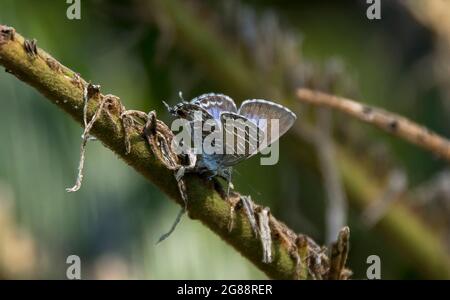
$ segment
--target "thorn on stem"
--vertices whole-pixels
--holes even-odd
[[[228,226],[228,232],[231,232],[234,227],[235,216],[235,212],[236,208],[239,208],[240,200],[241,200],[240,196],[233,194],[233,197],[229,198],[228,196],[227,199],[230,204],[230,220]]]
[[[269,223],[269,219],[270,209],[267,207],[263,209],[258,213],[259,221],[259,225],[260,239],[262,244],[263,250],[263,257],[262,261],[265,263],[271,263],[272,261],[272,246],[271,233]]]
[[[72,80],[71,78],[71,83],[81,89],[83,89],[83,85],[80,75],[78,73],[74,73]]]
[[[349,250],[349,243],[350,231],[349,227],[345,226],[340,231],[338,235],[337,241],[332,245],[331,249],[330,264],[330,268],[328,272],[327,278],[336,280],[341,279],[344,277],[348,278],[350,276],[344,272]]]
[[[258,226],[255,217],[254,204],[252,201],[250,196],[241,196],[241,200],[247,217],[250,223],[253,232],[256,238],[258,235]]]
[[[47,57],[46,62],[50,69],[51,69],[56,72],[61,72],[61,64],[57,61],[51,57]]]
[[[87,96],[88,100],[94,97],[95,97],[99,96],[100,92],[100,85],[94,85],[90,83],[89,83],[87,87]]]
[[[25,51],[31,58],[35,58],[38,54],[37,41],[36,39],[31,39],[33,40],[25,40],[24,43],[24,47]]]
[[[11,27],[4,25],[0,25],[0,45],[4,44],[9,41],[14,41],[15,37],[15,29],[12,27]]]

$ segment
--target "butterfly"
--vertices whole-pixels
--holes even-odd
[[[200,152],[197,156],[195,171],[201,173],[207,173],[211,177],[218,176],[228,180],[228,194],[231,180],[232,167],[256,154],[276,141],[292,127],[297,117],[291,110],[277,103],[261,99],[255,99],[245,100],[238,109],[232,98],[222,94],[208,93],[197,97],[188,102],[183,100],[181,95],[182,102],[172,107],[165,103],[170,114],[176,117],[181,118],[193,123],[196,121],[209,122],[213,124],[210,130],[202,131],[202,138],[206,138],[216,128],[222,138],[215,140],[215,146],[222,150],[217,153]]]

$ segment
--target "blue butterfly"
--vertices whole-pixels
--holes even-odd
[[[200,116],[202,122],[212,121],[218,128],[224,136],[230,137],[235,143],[229,143],[229,140],[224,138],[225,143],[220,145],[224,150],[220,153],[214,153],[210,154],[204,153],[198,154],[195,167],[196,172],[209,174],[210,177],[218,176],[228,180],[228,193],[231,181],[232,167],[259,152],[257,146],[262,150],[261,145],[268,146],[276,141],[291,128],[297,117],[291,110],[279,104],[265,100],[257,99],[245,100],[238,110],[232,98],[222,94],[208,93],[195,98],[188,102],[184,101],[180,94],[182,102],[172,107],[166,105],[170,114],[176,117],[185,119],[191,122],[196,121],[196,116]],[[274,133],[271,129],[273,125],[273,120],[277,120],[278,129]],[[236,124],[241,125],[230,129],[227,125],[230,120]],[[203,132],[203,138],[211,132]]]

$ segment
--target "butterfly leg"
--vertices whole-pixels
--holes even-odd
[[[180,177],[180,178],[177,177],[179,172],[183,167],[182,167],[178,170],[179,171],[174,173],[175,178],[177,181],[177,183],[181,198],[182,198],[184,205],[180,210],[176,218],[168,232],[165,233],[161,235],[156,244],[158,244],[169,237],[175,230],[177,226],[180,222],[182,217],[186,212],[187,211],[188,199],[186,187],[184,180]]]
[[[212,180],[216,177],[219,177],[223,179],[227,182],[227,193],[224,192],[224,196],[227,200],[230,197],[228,197],[232,188],[234,190],[234,186],[232,182],[231,183],[231,178],[232,168],[230,167],[225,169],[212,170],[208,170],[207,173],[209,174],[207,178],[208,180]]]
[[[187,170],[194,168],[196,161],[196,156],[192,153],[188,153],[188,162],[186,166],[181,157],[173,151],[172,147],[173,133],[167,125],[156,118],[156,113],[153,110],[144,116],[141,112],[137,112],[137,116],[146,121],[146,122],[143,128],[143,132],[147,140],[154,155],[170,170],[172,170],[177,183],[181,198],[184,205],[179,212],[174,222],[169,231],[160,237],[157,243],[159,243],[167,238],[172,234],[179,223],[182,217],[187,210],[188,200],[186,185],[182,177]],[[134,114],[135,112],[130,113]]]
[[[187,155],[188,165],[184,166],[180,166],[175,175],[176,180],[179,181],[180,181],[186,172],[194,170],[196,165],[197,160],[197,156],[192,152],[188,152]]]
[[[210,174],[207,178],[208,180],[212,180],[217,176],[219,176],[219,173],[216,171],[211,171],[207,173],[211,173]]]
[[[223,169],[219,168],[215,175],[221,177],[227,181],[227,189],[226,198],[229,199],[230,191],[232,189],[234,189],[234,187],[231,181],[232,175],[232,171],[233,171],[232,167],[228,167]]]

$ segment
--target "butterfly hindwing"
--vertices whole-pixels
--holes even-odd
[[[266,133],[267,141],[268,146],[280,138],[286,131],[290,129],[296,120],[296,116],[292,111],[281,105],[266,100],[258,99],[251,99],[243,102],[238,112],[240,115],[245,117],[255,123],[262,131]],[[278,121],[278,130],[271,131],[275,125],[274,119]]]
[[[261,129],[257,127],[255,123],[243,116],[235,113],[228,112],[224,112],[220,115],[220,119],[222,126],[224,145],[224,153],[225,157],[223,159],[225,165],[234,165],[243,160],[257,153],[259,144],[264,135]]]

